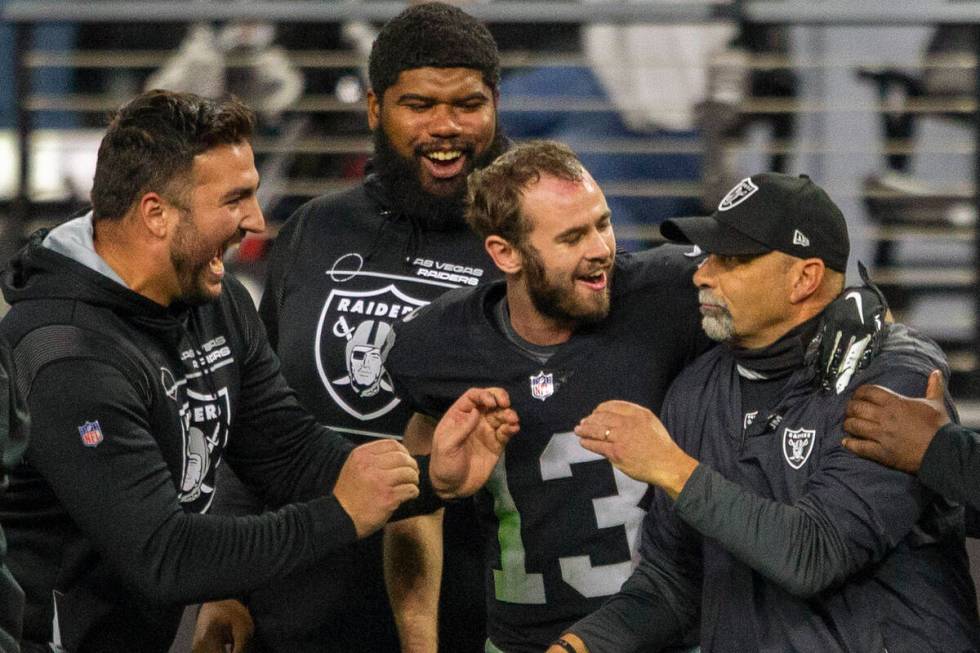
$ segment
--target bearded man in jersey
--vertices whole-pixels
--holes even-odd
[[[501,70],[496,43],[486,27],[456,7],[431,2],[410,7],[383,26],[373,46],[369,62],[368,120],[374,135],[374,153],[366,179],[351,189],[318,197],[299,208],[280,231],[271,256],[266,286],[259,312],[289,382],[304,405],[319,421],[358,443],[401,436],[411,412],[397,396],[377,351],[392,323],[451,288],[476,285],[498,276],[479,239],[468,229],[462,216],[466,174],[492,160],[507,146],[497,121],[497,90]],[[253,646],[286,653],[365,650],[394,652],[401,649],[383,580],[381,533],[340,551],[313,569],[275,580],[244,598],[257,629]],[[470,503],[447,506],[445,562],[448,572],[442,595],[440,634],[436,633],[435,608],[422,633],[419,621],[401,625],[407,641],[423,641],[424,650],[434,651],[438,640],[452,653],[481,652],[484,639],[481,566],[482,552]],[[208,633],[214,647],[222,646],[227,632],[239,646],[248,631],[248,613],[239,602],[206,605],[199,618],[199,643]],[[221,478],[225,491],[215,508],[220,512],[249,513],[262,509],[241,492],[230,496],[228,478]],[[394,588],[393,601],[412,600]],[[226,467],[218,475],[230,476]]]
[[[522,433],[512,441],[476,503],[486,546],[484,566],[488,605],[488,651],[541,651],[564,628],[595,609],[620,587],[633,568],[646,485],[632,481],[603,459],[580,448],[572,430],[583,413],[603,400],[626,396],[657,410],[671,380],[710,343],[699,331],[696,298],[685,290],[698,258],[684,255],[691,249],[669,246],[637,254],[617,254],[610,212],[600,188],[569,149],[551,141],[519,145],[470,177],[467,218],[506,279],[476,288],[449,292],[395,326],[385,362],[400,395],[417,411],[404,436],[409,450],[425,451],[435,422],[462,387],[490,378],[506,389],[521,419]],[[401,543],[414,554],[415,566],[404,565],[402,585],[422,594],[427,583],[438,587],[438,564],[426,564],[426,551],[438,550],[438,534],[421,531]]]
[[[881,353],[837,392],[816,389],[806,355],[829,304],[841,294],[853,313],[863,312],[864,295],[842,287],[850,247],[844,217],[828,195],[808,178],[766,173],[746,178],[726,196],[713,216],[666,221],[661,232],[670,240],[696,244],[710,255],[693,276],[705,333],[722,343],[689,366],[672,385],[658,418],[646,407],[620,400],[603,403],[576,427],[585,451],[602,455],[634,479],[659,487],[645,522],[641,563],[620,591],[595,613],[576,624],[547,650],[551,653],[618,653],[661,650],[700,617],[700,648],[707,653],[737,651],[886,651],[900,653],[979,650],[980,638],[975,595],[964,546],[962,509],[923,487],[916,478],[860,458],[841,446],[846,405],[851,394],[861,383],[875,383],[905,394],[921,394],[933,368],[949,369],[936,344],[899,323],[883,327]]]

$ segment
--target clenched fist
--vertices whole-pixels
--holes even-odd
[[[356,447],[351,453],[340,472],[333,493],[354,523],[359,538],[365,537],[382,527],[397,507],[407,500],[416,498],[419,494],[419,469],[417,464],[402,444],[393,440],[379,440]]]

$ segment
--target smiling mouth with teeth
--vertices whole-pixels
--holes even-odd
[[[445,162],[452,161],[462,156],[462,152],[459,150],[452,150],[448,151],[435,151],[427,153],[425,156],[436,161]]]

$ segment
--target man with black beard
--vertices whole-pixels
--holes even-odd
[[[369,63],[368,120],[375,137],[372,171],[358,188],[314,199],[296,211],[280,232],[273,251],[260,314],[290,384],[321,423],[344,433],[352,442],[401,437],[410,413],[394,392],[389,372],[366,365],[384,342],[393,322],[453,287],[477,285],[499,276],[478,239],[467,227],[462,217],[467,173],[492,161],[507,145],[497,126],[499,62],[497,46],[486,28],[456,7],[435,3],[410,7],[384,26],[373,45]],[[197,645],[212,641],[212,651],[229,639],[240,645],[249,629],[248,611],[254,620],[256,639],[264,651],[400,651],[382,576],[382,539],[379,535],[347,548],[316,568],[278,579],[244,598],[248,613],[237,600],[206,605],[198,619]],[[483,650],[482,549],[469,502],[446,509],[446,579],[440,613],[442,649],[456,653]],[[227,492],[215,504],[218,511],[232,511]],[[436,633],[425,633],[423,646],[435,651]],[[414,601],[414,594],[396,592],[393,601]]]

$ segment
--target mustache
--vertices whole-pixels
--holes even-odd
[[[713,295],[710,290],[705,289],[701,289],[698,294],[699,304],[711,304],[720,307],[724,312],[729,312],[727,304],[719,298]]]
[[[614,258],[611,254],[610,256],[598,263],[587,263],[581,267],[581,269],[577,271],[577,276],[589,276],[601,272],[611,273],[614,261]]]
[[[457,139],[441,139],[432,142],[419,144],[415,147],[414,152],[416,156],[423,156],[433,152],[452,150],[459,150],[471,159],[475,149],[475,143]]]
[[[221,251],[225,252],[232,247],[242,242],[246,237],[248,232],[240,228],[221,246]]]

